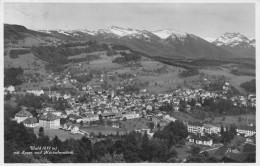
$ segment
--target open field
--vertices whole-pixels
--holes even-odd
[[[69,55],[68,59],[72,59],[85,58],[91,55],[95,55],[98,56],[102,55],[106,55],[106,51],[96,51],[98,52],[88,53],[83,53],[78,55],[70,56]]]
[[[99,135],[97,134],[102,133],[104,135],[109,135],[111,134],[116,135],[118,131],[119,134],[121,134],[125,133],[125,130],[121,128],[115,128],[108,126],[99,126],[95,127],[86,127],[81,129],[83,130],[90,133],[92,132],[96,135]]]
[[[236,124],[237,126],[240,125],[246,125],[246,115],[241,115],[237,116],[226,116],[214,117],[214,120],[212,122],[213,124],[217,124],[222,125],[223,123],[224,127],[226,125]],[[255,125],[256,120],[256,116],[252,114],[248,114],[248,121],[254,123]],[[204,120],[211,120],[211,118],[207,118]],[[241,117],[241,121],[239,121],[239,117]]]
[[[194,144],[190,143],[186,143],[186,145],[182,147],[178,147],[174,146],[174,147],[178,153],[178,159],[182,160],[187,158],[188,156],[192,155],[191,152],[191,146]],[[201,148],[201,152],[204,151],[208,151],[209,154],[215,154],[215,153],[218,148],[206,146],[200,145],[195,145],[198,146]]]
[[[145,118],[137,118],[135,119],[129,119],[126,121],[122,121],[122,124],[123,128],[124,128],[129,131],[131,131],[135,129],[148,128],[147,123],[150,122],[152,122]]]
[[[199,122],[202,120],[193,117],[190,115],[186,113],[182,112],[174,112],[172,116],[177,119],[181,120],[185,122]]]
[[[74,139],[80,139],[85,135],[77,134],[71,134],[70,131],[67,131],[59,129],[44,129],[44,134],[48,136],[49,136],[50,139],[53,139],[55,136],[56,135],[63,141],[67,139],[73,138]],[[34,133],[37,134],[39,133],[39,127],[35,127],[37,128],[34,128]]]

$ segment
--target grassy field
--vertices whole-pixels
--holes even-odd
[[[237,126],[240,125],[246,125],[246,115],[242,115],[238,116],[226,116],[214,117],[214,120],[211,122],[214,124],[221,124],[219,125],[223,124],[224,126],[227,125],[236,124]],[[248,120],[249,122],[253,122],[255,125],[256,120],[256,116],[252,114],[248,114]],[[207,118],[204,120],[211,120],[211,118]],[[239,121],[240,118],[238,117],[241,117],[241,121]]]
[[[49,136],[50,139],[52,139],[56,136],[55,135],[59,137],[59,139],[61,139],[63,141],[67,139],[73,138],[74,139],[80,139],[85,135],[77,134],[71,134],[70,131],[67,131],[59,129],[44,129],[44,134],[48,136]],[[38,127],[34,129],[34,133],[37,134],[38,134],[39,130],[39,127]]]
[[[181,120],[185,122],[199,122],[202,120],[193,117],[190,115],[186,113],[182,112],[174,112],[172,116],[177,119]]]
[[[102,55],[106,55],[106,51],[96,51],[98,52],[88,53],[83,53],[78,55],[70,56],[69,55],[68,59],[72,59],[85,58],[89,56],[90,55],[96,55],[97,56]]]
[[[123,128],[124,128],[129,131],[130,131],[140,128],[138,129],[144,128],[148,128],[147,123],[150,122],[152,122],[145,118],[137,118],[135,119],[129,119],[125,121],[122,121],[122,124]]]
[[[182,160],[187,158],[188,156],[192,155],[191,152],[191,146],[194,144],[190,143],[186,143],[186,145],[182,147],[175,147],[174,145],[174,147],[178,153],[178,159]],[[200,150],[203,151],[207,150],[209,154],[214,154],[216,152],[217,148],[207,146],[199,145],[195,145],[198,146],[202,149]]]
[[[96,135],[99,135],[97,134],[102,133],[104,135],[109,135],[111,134],[116,135],[118,131],[119,134],[121,134],[125,133],[125,130],[121,128],[115,128],[108,126],[99,126],[95,127],[86,127],[81,129],[90,133],[92,132]]]

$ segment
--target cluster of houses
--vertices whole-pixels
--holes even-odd
[[[114,89],[106,90],[89,85],[85,87],[82,87],[82,92],[86,95],[82,96],[74,96],[70,94],[66,94],[62,95],[58,92],[45,92],[41,90],[27,91],[28,93],[32,93],[38,96],[42,94],[46,94],[51,98],[61,98],[67,101],[69,107],[62,111],[56,110],[50,107],[46,107],[36,111],[38,117],[33,117],[31,113],[25,109],[27,107],[22,107],[20,112],[15,115],[15,119],[18,123],[22,122],[27,127],[32,127],[41,126],[45,128],[60,128],[60,118],[68,118],[73,124],[88,123],[100,120],[101,119],[114,121],[132,119],[149,116],[153,112],[153,116],[155,120],[155,126],[159,122],[169,122],[177,120],[164,112],[159,110],[160,107],[166,103],[171,103],[174,112],[179,112],[180,100],[190,101],[194,100],[196,106],[200,107],[201,105],[199,98],[203,103],[205,99],[210,98],[216,99],[217,98],[226,98],[225,94],[206,91],[201,89],[197,89],[193,90],[189,89],[179,89],[169,94],[151,94],[144,89],[139,92],[141,93],[125,94],[123,87],[117,87],[115,91]],[[212,146],[213,142],[209,139],[206,139],[203,133],[207,133],[211,134],[220,132],[220,126],[206,124],[192,123],[188,123],[187,128],[190,133],[200,134],[200,137],[196,137],[196,139],[191,138],[190,142],[196,140],[195,143]],[[248,96],[242,96],[232,97],[231,100],[238,105],[245,103],[252,106],[255,102],[255,95],[250,95]],[[255,129],[252,129],[251,126],[246,126],[246,128],[240,127],[236,130],[239,133],[246,136],[253,136],[255,133]],[[74,125],[70,127],[63,126],[64,129],[69,130],[75,129],[71,132],[85,133],[77,129],[78,125]],[[6,91],[15,92],[15,88],[10,86],[6,88]],[[187,101],[186,108],[188,112],[191,107]],[[230,85],[226,83],[223,88]],[[117,124],[113,123],[113,126],[118,126]],[[84,101],[79,99],[83,97]]]
[[[206,133],[209,134],[220,134],[221,130],[221,126],[218,126],[209,124],[205,124],[198,122],[189,122],[187,126],[188,132],[192,134],[188,137],[189,142],[197,144],[209,146],[213,146],[213,140],[205,135]],[[250,126],[240,125],[242,126],[237,126],[236,132],[237,130],[237,135],[240,135],[246,138],[247,140],[247,142],[253,142],[253,138],[254,139],[256,134],[256,130],[255,126]],[[226,129],[227,128],[223,127],[223,130],[226,131]]]

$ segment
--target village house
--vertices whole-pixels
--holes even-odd
[[[163,120],[170,122],[173,121],[171,122],[175,122],[177,120],[169,115],[165,115],[163,118]]]
[[[209,138],[204,136],[192,135],[191,137],[190,135],[189,142],[192,143],[200,145],[211,146],[213,145],[213,140]]]
[[[7,92],[11,93],[11,95],[14,91],[15,93],[15,87],[11,85],[11,86],[6,87],[5,90]]]
[[[85,123],[88,122],[95,121],[99,120],[99,115],[90,113],[85,113],[84,116],[86,117],[82,117],[82,121]]]
[[[63,129],[69,131],[73,134],[83,134],[83,136],[86,132],[85,131],[80,129],[80,125],[71,123],[69,122],[70,123],[65,123],[62,128]]]
[[[67,117],[69,118],[69,120],[78,122],[79,120],[79,122],[83,119],[81,117],[73,114],[69,114]]]
[[[35,95],[35,96],[39,96],[45,93],[44,92],[43,90],[27,90],[27,93],[31,93]]]
[[[45,115],[40,116],[39,121],[39,126],[41,126],[45,128],[59,128],[60,126],[60,117],[57,116],[49,112]]]
[[[131,119],[139,118],[140,116],[140,115],[133,112],[131,113],[132,112],[129,112],[122,114],[122,118]]]

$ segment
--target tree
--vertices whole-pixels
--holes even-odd
[[[240,87],[244,88],[246,91],[250,92],[254,92],[255,94],[256,90],[256,81],[257,80],[253,79],[252,80],[241,84]]]
[[[104,156],[100,158],[99,162],[102,163],[124,163],[125,161],[124,156],[123,154],[119,154],[113,153],[115,154],[111,155],[108,153],[104,155]]]
[[[192,99],[189,103],[190,106],[194,107],[196,104],[195,98],[194,100],[192,97]]]
[[[81,119],[80,124],[82,127],[83,125],[83,121]]]
[[[237,127],[235,125],[231,125],[229,129],[229,131],[231,135],[232,139],[233,139],[234,136],[237,135]]]
[[[195,156],[199,154],[201,150],[200,147],[196,146],[192,146],[191,148],[191,152],[193,156]]]
[[[167,162],[176,162],[177,161],[178,153],[174,147],[170,149],[168,154],[168,158]]]
[[[222,137],[224,134],[224,127],[222,125],[221,128],[220,133]]]
[[[41,127],[39,129],[39,134],[37,134],[41,137],[44,136],[44,129],[45,128]]]
[[[151,130],[154,129],[155,126],[154,122],[149,122],[148,125]]]
[[[123,121],[127,121],[127,118],[125,117],[124,116]]]
[[[160,127],[160,123],[159,124],[158,122],[157,127],[160,131],[161,125]]]
[[[180,102],[179,111],[184,112],[186,111],[186,106],[187,104],[185,100],[180,100]]]
[[[123,147],[124,145],[123,149],[124,149],[123,155],[124,153],[124,157],[126,160],[126,162],[140,162],[141,160],[139,156],[140,148],[140,146],[138,138],[139,138],[138,133],[137,133],[134,131],[133,131],[126,135],[126,136],[123,142]]]
[[[89,139],[84,136],[83,136],[79,142],[79,145],[77,147],[73,147],[75,148],[75,153],[74,151],[76,158],[76,162],[83,163],[87,162],[91,162],[92,157],[91,150],[92,152],[92,148],[91,141]]]
[[[150,144],[147,132],[146,131],[142,138],[142,142],[140,143],[142,143],[141,148],[142,149],[140,155],[142,160],[146,161],[150,159],[151,156],[150,151]]]
[[[209,153],[206,151],[204,151],[200,154],[203,154],[205,157],[209,157]]]

